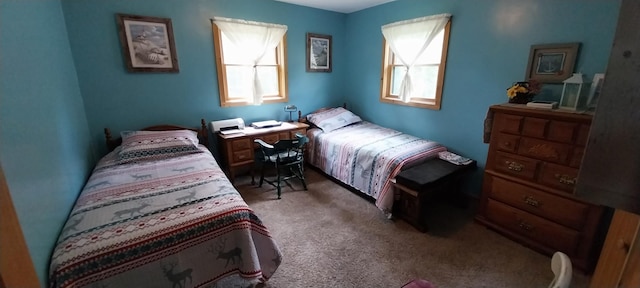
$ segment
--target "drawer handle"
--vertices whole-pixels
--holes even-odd
[[[559,183],[569,185],[575,185],[576,181],[577,181],[576,177],[572,177],[568,175],[564,174],[555,174],[555,178],[558,179]]]
[[[504,142],[504,146],[507,147],[508,147],[512,144],[511,143],[507,141],[508,142]]]
[[[528,231],[532,231],[535,227],[534,226],[523,221],[520,221],[520,222],[518,226],[524,230]]]
[[[540,206],[540,202],[531,196],[525,196],[524,198],[524,202],[529,205],[534,207],[538,207]]]
[[[505,164],[508,165],[507,169],[514,171],[519,172],[523,170],[524,166],[523,164],[518,163],[514,161],[505,161]]]
[[[238,159],[242,160],[242,159],[246,158],[245,155],[241,155],[237,157],[239,158]]]

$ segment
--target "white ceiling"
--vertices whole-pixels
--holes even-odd
[[[361,10],[389,2],[396,1],[394,0],[275,0],[277,1],[315,8],[332,11],[344,13],[349,13]]]

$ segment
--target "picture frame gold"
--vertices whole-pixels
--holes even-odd
[[[116,18],[118,26],[118,30],[121,46],[127,70],[131,72],[164,72],[175,73],[179,72],[179,68],[171,19],[127,14],[116,14]]]
[[[332,36],[328,35],[311,33],[306,33],[306,72],[332,72]]]
[[[576,61],[580,43],[577,42],[573,43],[531,45],[525,80],[534,79],[542,83],[560,83],[572,75]]]

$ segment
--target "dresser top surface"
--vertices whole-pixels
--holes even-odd
[[[490,111],[495,112],[515,113],[519,114],[528,115],[534,117],[566,118],[581,119],[587,120],[591,120],[593,116],[593,112],[587,111],[576,111],[560,109],[545,109],[529,107],[525,105],[521,104],[515,104],[505,103],[503,104],[498,104],[490,106]]]

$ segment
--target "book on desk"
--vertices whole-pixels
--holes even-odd
[[[279,126],[283,123],[282,122],[274,120],[265,120],[267,121],[262,121],[254,122],[250,125],[253,127],[259,129],[263,128],[267,128]]]

